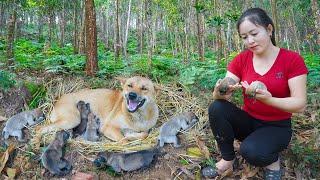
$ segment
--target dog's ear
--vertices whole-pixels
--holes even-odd
[[[154,88],[157,94],[162,88],[161,85],[158,84],[154,84]]]
[[[127,79],[128,78],[122,77],[116,77],[114,78],[120,82],[122,86],[124,85]]]

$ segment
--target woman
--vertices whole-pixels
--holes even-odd
[[[306,80],[308,71],[301,56],[294,52],[277,47],[275,41],[274,25],[271,19],[264,10],[257,8],[251,8],[244,12],[239,19],[237,25],[238,32],[244,43],[247,49],[242,52],[233,59],[228,66],[226,77],[229,77],[238,82],[236,85],[230,85],[226,95],[219,94],[218,88],[220,81],[218,81],[213,93],[214,102],[209,106],[209,119],[211,128],[217,142],[223,159],[216,163],[216,167],[209,169],[213,174],[220,174],[232,167],[235,157],[233,144],[234,138],[242,141],[240,148],[240,153],[246,161],[255,166],[265,167],[265,179],[281,179],[279,153],[287,147],[290,141],[292,133],[291,124],[291,113],[302,112],[306,105]],[[242,109],[238,108],[233,104],[228,101],[234,90],[241,87],[243,88],[244,104]],[[262,82],[266,85],[267,90],[256,89],[255,98],[250,98],[245,94],[245,90],[253,80]]]

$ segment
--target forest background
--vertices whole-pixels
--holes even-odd
[[[265,9],[274,21],[276,32],[276,39],[278,46],[296,51],[302,55],[309,70],[308,79],[308,110],[302,115],[295,116],[294,121],[295,138],[293,139],[291,148],[292,152],[293,168],[297,168],[307,177],[319,177],[320,161],[319,145],[320,137],[319,127],[320,78],[320,5],[318,0],[230,0],[226,1],[214,0],[72,0],[0,0],[0,88],[3,94],[10,92],[13,87],[25,86],[31,94],[31,99],[27,104],[27,108],[34,108],[44,103],[48,95],[46,85],[36,82],[35,78],[43,77],[48,79],[74,76],[83,77],[90,83],[91,88],[101,87],[115,76],[143,75],[162,85],[177,84],[185,91],[194,95],[210,98],[211,91],[216,81],[224,76],[227,65],[244,47],[235,27],[236,22],[242,12],[249,7],[259,7]],[[6,117],[13,115],[3,110],[0,115]],[[234,100],[241,104],[240,93]]]

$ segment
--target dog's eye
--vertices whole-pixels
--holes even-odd
[[[144,85],[143,87],[142,85],[141,90],[145,91],[148,90]]]
[[[132,84],[128,84],[127,86],[131,88],[133,87]]]

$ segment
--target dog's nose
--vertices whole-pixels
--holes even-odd
[[[133,92],[130,92],[129,95],[128,95],[130,100],[135,100],[137,98],[137,94]]]

